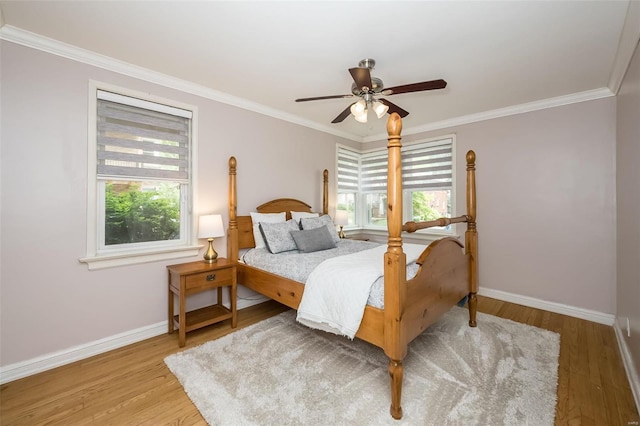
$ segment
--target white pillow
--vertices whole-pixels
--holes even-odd
[[[299,225],[301,218],[318,217],[319,217],[319,213],[301,212],[299,212],[291,211],[291,218],[295,220]]]
[[[264,213],[250,212],[252,220],[253,228],[253,232],[255,243],[255,248],[265,248],[266,244],[263,237],[259,227],[260,222],[273,223],[286,222],[286,212],[276,213]]]

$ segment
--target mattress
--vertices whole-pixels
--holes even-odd
[[[243,253],[241,261],[246,264],[304,284],[312,270],[325,260],[338,256],[345,255],[373,248],[380,244],[365,241],[341,239],[334,248],[310,253],[301,253],[296,250],[273,254],[266,248],[250,249]],[[381,276],[372,287],[367,304],[380,309],[384,308],[384,280]],[[413,278],[419,267],[415,262],[407,265],[407,279]],[[381,257],[380,262],[384,262]]]

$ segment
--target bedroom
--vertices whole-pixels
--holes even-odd
[[[266,200],[285,195],[307,200],[320,209],[320,172],[327,167],[334,180],[335,143],[366,149],[382,146],[384,137],[363,143],[216,100],[210,91],[197,95],[189,91],[193,86],[164,79],[162,75],[113,62],[101,65],[97,58],[72,56],[79,51],[4,27],[11,24],[10,5],[0,4],[5,17],[2,33],[2,336],[2,379],[28,374],[163,332],[166,313],[166,265],[189,258],[90,271],[78,259],[86,255],[87,163],[87,86],[89,79],[198,106],[199,114],[198,183],[197,211],[225,213],[227,204],[227,159],[232,155],[240,159],[241,168],[253,174],[239,174],[239,186],[253,189],[240,199],[239,210],[247,212]],[[636,122],[629,123],[630,110],[623,98],[609,95],[465,123],[405,136],[407,142],[455,133],[458,163],[469,148],[479,154],[479,224],[481,251],[480,294],[610,325],[616,323],[636,370],[640,361],[640,320],[634,300],[638,301],[637,240],[626,240],[626,230],[638,229],[633,219],[639,205],[633,160],[638,160]],[[637,87],[637,74],[621,74],[618,83],[622,88]],[[215,247],[224,256],[225,238],[218,238]],[[631,337],[626,337],[626,317],[631,321]],[[298,96],[323,95],[308,89]],[[638,53],[629,68],[638,70]],[[252,303],[240,299],[239,307]],[[347,66],[360,59],[348,58]],[[631,36],[637,42],[637,27]],[[331,86],[340,91],[338,81]],[[291,176],[311,176],[292,180]]]

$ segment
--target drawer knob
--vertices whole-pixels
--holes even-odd
[[[211,274],[206,276],[206,281],[214,281],[216,278],[216,274]]]

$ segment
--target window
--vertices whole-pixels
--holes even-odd
[[[192,129],[194,117],[194,108],[172,105],[167,101],[160,102],[122,94],[112,90],[104,90],[96,88],[93,92],[95,109],[90,125],[88,223],[87,258],[81,260],[94,267],[102,267],[176,257],[176,252],[183,256],[192,255],[189,251],[198,250],[192,244],[193,239],[191,210],[193,169],[191,160],[194,148]]]
[[[402,147],[403,192],[403,221],[426,221],[444,217],[451,217],[453,212],[454,191],[453,154],[453,137],[441,140],[418,143]],[[387,148],[364,153],[360,153],[338,146],[338,190],[337,209],[345,209],[346,200],[353,200],[355,214],[348,224],[360,228],[385,230],[387,225],[387,169],[388,157]],[[425,232],[451,232],[451,226],[441,228],[432,228]]]
[[[357,197],[359,189],[359,162],[360,154],[339,148],[338,152],[337,165],[338,185],[336,210],[344,210],[348,212],[348,226],[356,224],[358,211],[357,206]]]
[[[425,143],[404,147],[402,157],[404,214],[405,220],[426,221],[437,219],[441,217],[452,217],[453,169],[452,139],[442,141]],[[436,230],[452,231],[450,226],[434,228]]]
[[[373,227],[386,228],[387,224],[387,174],[388,154],[386,149],[367,153],[361,155],[361,172],[360,189],[362,196],[365,215],[362,219],[365,226]]]

